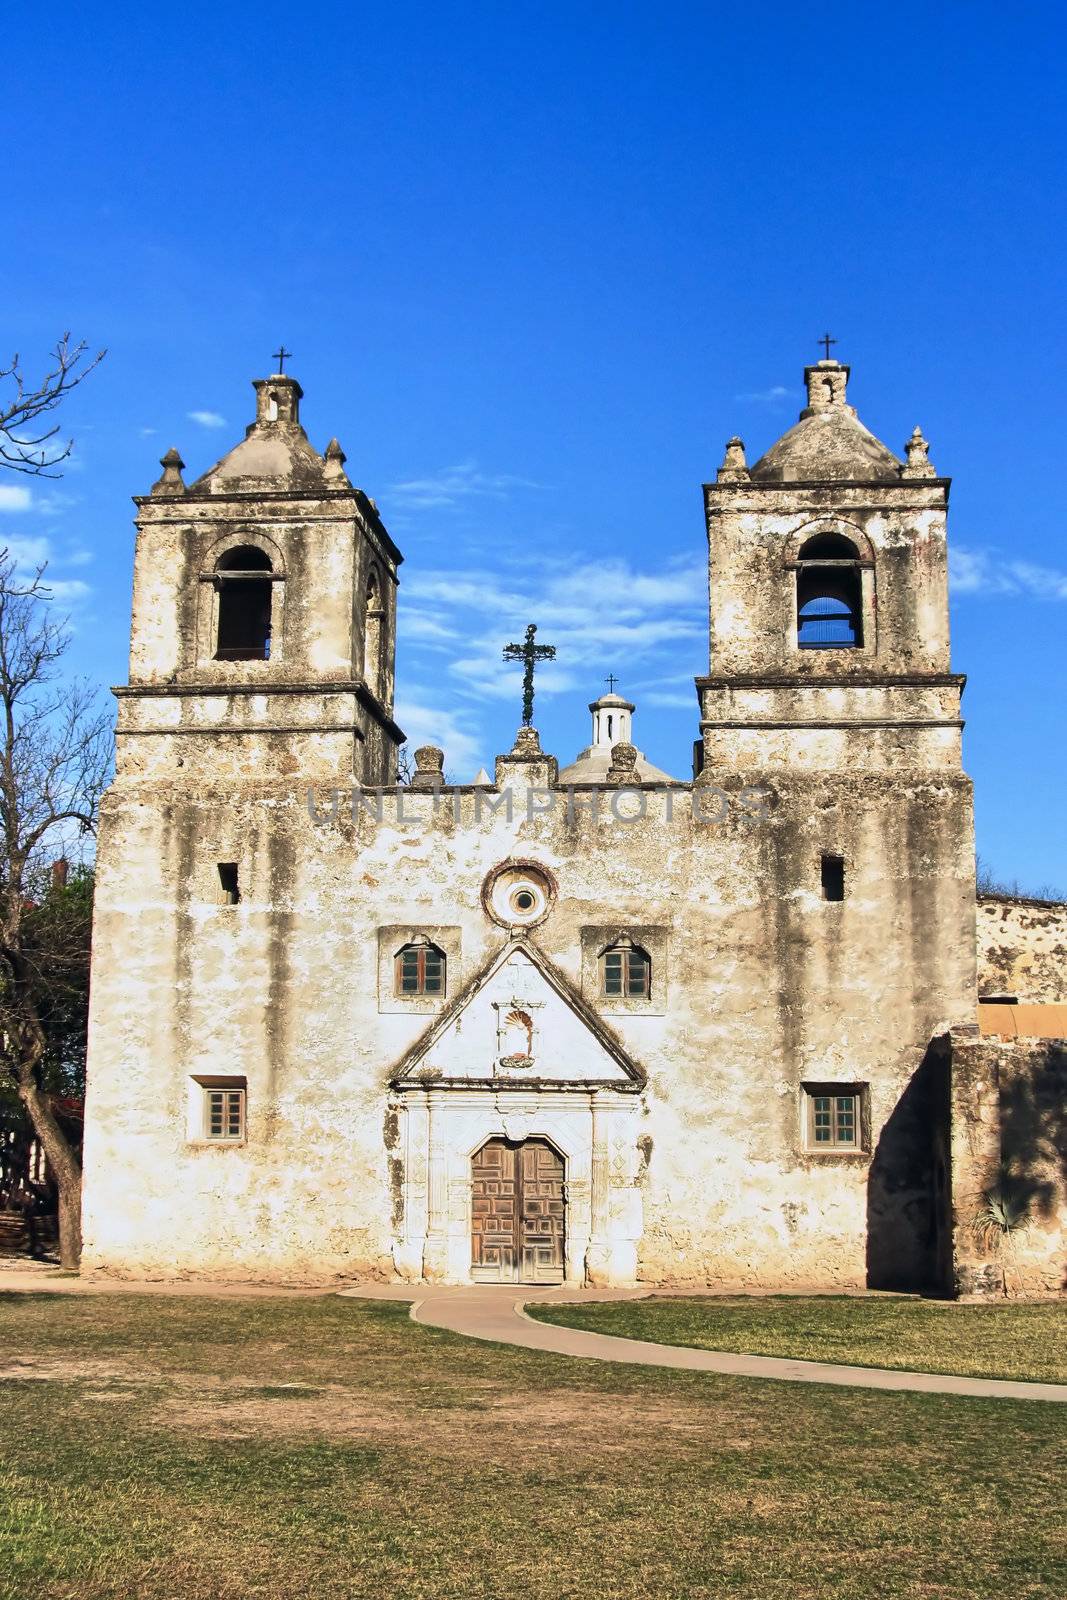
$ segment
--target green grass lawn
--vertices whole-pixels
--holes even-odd
[[[1067,1304],[959,1304],[901,1298],[785,1297],[666,1297],[579,1306],[528,1306],[532,1316],[601,1333],[698,1348],[970,1376],[1017,1378],[1067,1383]]]
[[[501,1600],[533,1595],[562,1600],[816,1600],[971,1600],[981,1595],[1060,1599],[1067,1590],[1067,1548],[1062,1520],[1065,1410],[1048,1404],[873,1393],[584,1362],[481,1343],[411,1324],[403,1304],[316,1298],[227,1299],[125,1295],[92,1296],[0,1295],[0,1595],[5,1600],[241,1600],[254,1596],[355,1600]]]

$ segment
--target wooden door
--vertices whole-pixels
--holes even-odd
[[[542,1283],[562,1282],[564,1274],[565,1232],[564,1166],[562,1158],[544,1140],[532,1139],[521,1144],[493,1138],[472,1158],[472,1275],[479,1281]]]

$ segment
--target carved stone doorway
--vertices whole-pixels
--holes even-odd
[[[472,1158],[472,1276],[480,1282],[562,1283],[565,1261],[564,1160],[545,1139],[534,1138],[520,1142],[493,1137]]]

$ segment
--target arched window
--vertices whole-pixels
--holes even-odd
[[[216,660],[267,660],[270,655],[273,564],[264,551],[252,546],[241,546],[225,552],[218,560],[215,571],[218,590],[218,627]]]
[[[377,573],[372,572],[368,582],[365,610],[364,679],[374,694],[381,694],[381,685],[382,640],[384,620],[384,611]]]
[[[797,565],[797,642],[800,649],[847,649],[861,647],[863,643],[862,581],[859,552],[852,542],[841,534],[823,533],[811,538],[800,548]]]
[[[426,939],[418,939],[400,949],[395,955],[395,994],[405,996],[427,995],[434,996],[444,995],[446,986],[446,957],[443,951]]]
[[[608,997],[648,998],[650,994],[651,964],[648,953],[628,938],[623,938],[600,953],[599,962],[601,995]]]

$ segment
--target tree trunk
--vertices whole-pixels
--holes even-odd
[[[81,1253],[81,1166],[54,1113],[48,1098],[33,1079],[32,1069],[19,1075],[18,1095],[24,1105],[58,1188],[59,1200],[58,1213],[60,1262],[63,1267],[76,1270],[79,1266]]]

